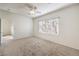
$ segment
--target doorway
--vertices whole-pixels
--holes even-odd
[[[13,27],[12,20],[8,19],[2,19],[1,21],[1,25],[2,31],[1,29],[2,33],[1,44],[1,45],[5,45],[13,40]]]

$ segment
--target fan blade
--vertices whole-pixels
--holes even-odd
[[[41,13],[41,11],[36,11],[36,13]]]

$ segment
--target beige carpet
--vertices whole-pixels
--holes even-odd
[[[27,38],[16,40],[10,43],[8,43],[6,47],[1,47],[0,50],[0,55],[7,56],[79,56],[79,50],[78,50],[71,48],[61,45],[60,45],[56,43],[41,39],[34,37],[29,37],[31,38]]]
[[[4,45],[5,45],[13,40],[13,36],[11,35],[5,35],[7,36],[3,36],[1,40],[1,44]]]

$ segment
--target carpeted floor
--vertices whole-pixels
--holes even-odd
[[[13,40],[13,36],[11,35],[5,35],[7,36],[3,36],[1,40],[1,44],[4,45],[5,45]]]
[[[36,37],[29,37],[31,38],[26,38],[13,41],[10,43],[8,43],[4,48],[3,45],[0,49],[0,55],[7,56],[79,56],[79,50],[78,50],[64,46],[56,43],[41,39],[40,39]]]

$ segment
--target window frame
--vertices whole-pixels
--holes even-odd
[[[55,17],[55,18],[41,19],[41,20],[38,20],[38,26],[39,28],[38,28],[38,32],[44,34],[58,35],[59,34],[59,20],[60,20],[60,17]],[[55,27],[51,27],[51,29],[48,30],[48,28],[47,29],[45,29],[45,31],[42,30],[42,31],[40,31],[40,24],[39,24],[42,21],[42,22],[45,22],[45,25],[44,24],[41,24],[41,26],[44,25],[43,27],[41,27],[42,29],[45,26],[47,27],[48,26],[52,25],[52,22],[56,23],[56,24],[54,24],[55,25]],[[46,25],[47,24],[46,21],[48,21],[49,25]],[[50,31],[52,28],[54,31]],[[53,21],[51,22],[51,21]],[[50,27],[49,28],[50,28]],[[53,28],[54,28],[54,29]],[[47,32],[46,32],[47,31]]]

